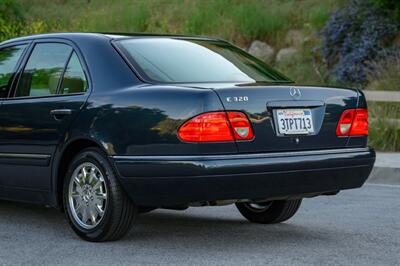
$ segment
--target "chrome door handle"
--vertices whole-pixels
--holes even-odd
[[[70,115],[72,114],[72,110],[70,109],[54,109],[56,110],[51,110],[50,113],[56,120],[60,119],[65,116]]]

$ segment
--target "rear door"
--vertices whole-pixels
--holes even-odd
[[[88,96],[88,80],[84,70],[82,60],[72,44],[64,41],[52,40],[41,40],[33,43],[20,69],[18,79],[9,98],[4,101],[0,114],[0,151],[2,158],[0,185],[8,187],[28,188],[46,192],[50,187],[50,177],[51,173],[50,162],[57,146],[62,140],[69,125],[84,104]]]
[[[20,43],[10,44],[0,47],[0,107],[2,104],[4,99],[7,98],[11,91],[11,88],[17,72],[18,67],[22,59],[24,53],[29,45],[29,41],[24,43]]]
[[[313,87],[269,86],[254,85],[256,86],[237,85],[226,87],[218,87],[214,88],[220,97],[226,110],[239,110],[246,113],[252,124],[255,136],[253,141],[237,142],[238,152],[263,152],[309,150],[343,148],[347,146],[348,137],[336,137],[336,127],[343,110],[351,108],[356,108],[358,99],[358,92],[355,90],[335,88]]]

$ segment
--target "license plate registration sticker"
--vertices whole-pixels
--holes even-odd
[[[314,131],[312,116],[312,113],[310,109],[279,109],[276,111],[277,117],[277,126],[279,134],[284,135],[312,134]]]

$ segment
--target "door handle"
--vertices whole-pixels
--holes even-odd
[[[51,110],[50,113],[56,120],[58,120],[64,117],[65,116],[70,115],[72,114],[72,110],[70,109],[54,109],[56,110]]]

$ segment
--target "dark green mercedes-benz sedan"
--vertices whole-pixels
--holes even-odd
[[[375,151],[367,147],[368,115],[365,97],[360,90],[328,87],[297,86],[286,77],[240,49],[224,41],[208,38],[176,36],[82,33],[58,33],[17,38],[0,44],[0,198],[48,205],[63,210],[73,229],[81,238],[91,241],[102,241],[119,239],[128,231],[137,215],[158,208],[182,210],[192,206],[211,206],[235,204],[241,214],[251,222],[268,224],[286,221],[296,213],[303,198],[324,195],[336,195],[340,190],[361,187],[368,177],[375,161]]]

